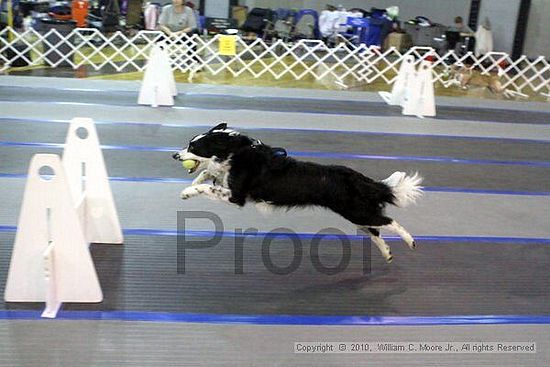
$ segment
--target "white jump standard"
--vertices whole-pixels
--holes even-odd
[[[75,118],[70,125],[62,160],[56,154],[37,154],[31,159],[4,296],[5,302],[46,302],[42,317],[55,318],[62,302],[95,303],[103,301],[102,292],[89,250],[89,243],[123,244],[123,237],[95,127],[91,119]],[[50,174],[40,173],[46,168],[50,170]]]

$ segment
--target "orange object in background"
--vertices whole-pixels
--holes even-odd
[[[73,0],[71,9],[72,19],[76,21],[78,27],[87,27],[87,20],[89,3],[88,0]]]

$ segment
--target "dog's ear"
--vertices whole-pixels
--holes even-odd
[[[227,127],[227,123],[223,122],[224,123],[220,123],[211,129],[209,132],[211,132],[215,130],[225,130]]]

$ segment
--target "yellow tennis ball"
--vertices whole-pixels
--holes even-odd
[[[190,159],[182,161],[182,166],[187,169],[189,170],[195,167],[197,162],[195,160]]]

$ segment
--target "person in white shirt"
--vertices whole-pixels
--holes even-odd
[[[327,4],[326,9],[322,11],[319,20],[319,30],[324,40],[331,36],[335,33],[336,29],[335,30],[336,23],[339,17],[339,13],[336,11],[336,7]]]

